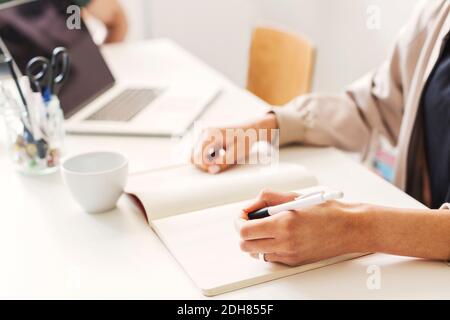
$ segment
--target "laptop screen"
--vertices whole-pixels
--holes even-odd
[[[16,5],[10,6],[6,5],[0,12],[0,36],[9,53],[15,61],[22,74],[26,75],[26,65],[33,57],[40,56],[50,58],[54,48],[62,46],[68,49],[70,60],[70,73],[59,94],[60,101],[66,118],[72,115],[100,94],[112,86],[115,80],[83,22],[80,29],[70,30],[65,23],[68,17],[67,7],[73,3],[68,0],[38,0],[28,2],[20,2]]]

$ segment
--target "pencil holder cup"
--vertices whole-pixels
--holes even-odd
[[[65,134],[63,123],[64,119],[58,98],[53,96],[47,103],[44,103],[40,94],[30,98],[26,107],[8,93],[3,90],[3,96],[0,102],[6,129],[7,137],[6,141],[12,161],[19,172],[30,175],[44,175],[53,173],[59,170],[61,156],[63,151]]]

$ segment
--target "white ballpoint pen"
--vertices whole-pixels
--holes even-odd
[[[330,192],[324,192],[315,192],[311,194],[297,198],[296,200],[279,205],[270,207],[263,208],[248,214],[249,220],[252,220],[264,218],[278,214],[284,212],[293,210],[297,210],[308,207],[321,204],[331,200],[335,200],[343,198],[343,192],[338,191]]]

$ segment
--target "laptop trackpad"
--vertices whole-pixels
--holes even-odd
[[[144,88],[138,89],[126,89],[117,96],[108,102],[96,112],[89,116],[86,120],[91,121],[113,121],[126,122],[130,121],[142,111],[146,108],[150,106],[151,103],[159,97],[162,92],[160,89]]]

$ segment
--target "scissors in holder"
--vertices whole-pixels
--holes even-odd
[[[58,47],[53,50],[51,60],[41,56],[36,57],[30,60],[26,69],[27,75],[30,81],[31,87],[34,92],[40,92],[44,97],[48,96],[57,95],[68,75],[69,69],[69,56],[67,50],[62,47]]]

